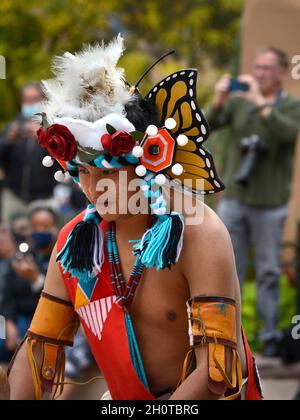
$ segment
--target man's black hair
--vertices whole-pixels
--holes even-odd
[[[139,94],[136,94],[135,99],[129,102],[125,107],[126,113],[126,117],[135,127],[137,131],[145,132],[148,126],[153,124],[158,125],[157,117],[157,113],[153,106]]]

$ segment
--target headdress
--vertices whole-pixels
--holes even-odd
[[[155,218],[151,226],[133,248],[133,252],[141,257],[141,261],[146,267],[169,268],[178,261],[182,247],[184,227],[184,219],[181,214],[167,211],[161,188],[168,179],[189,180],[190,184],[188,188],[194,193],[209,194],[221,191],[224,187],[217,175],[211,154],[202,146],[209,134],[209,127],[203,114],[197,105],[196,96],[197,69],[186,69],[173,73],[157,84],[145,97],[141,96],[137,86],[132,86],[124,79],[124,71],[116,66],[118,61],[124,50],[122,37],[119,36],[107,46],[103,45],[89,46],[77,54],[66,53],[54,60],[55,79],[43,82],[44,91],[47,99],[43,106],[42,125],[38,131],[39,144],[48,149],[51,156],[44,158],[43,164],[50,167],[56,158],[63,169],[54,175],[58,181],[63,181],[68,172],[75,182],[79,182],[78,165],[87,164],[106,169],[134,165],[136,173],[141,179],[141,188],[148,199],[150,207]],[[103,245],[103,235],[100,225],[101,217],[91,203],[87,208],[83,222],[75,226],[58,258],[66,272],[73,276],[84,276],[87,281],[99,273],[104,260]],[[196,182],[202,179],[201,188]]]

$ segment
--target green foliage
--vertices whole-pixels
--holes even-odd
[[[243,294],[243,325],[247,335],[248,340],[253,351],[257,351],[261,350],[261,344],[259,340],[259,334],[263,325],[257,317],[256,304],[256,285],[254,281],[246,282]],[[285,276],[282,276],[280,280],[280,293],[281,297],[280,310],[280,329],[283,330],[290,327],[292,319],[297,312],[296,305],[296,290],[292,288],[288,280]]]
[[[231,57],[236,51],[236,41],[238,37],[240,16],[244,0],[190,0],[186,2],[179,0],[149,0],[140,2],[135,0],[46,0],[42,2],[37,0],[0,0],[0,55],[5,56],[7,63],[7,80],[0,80],[0,95],[1,99],[0,122],[6,121],[14,115],[18,108],[20,87],[29,80],[39,80],[50,77],[50,64],[52,56],[67,51],[72,52],[81,48],[82,44],[95,42],[104,39],[108,40],[120,32],[124,34],[128,51],[122,62],[127,72],[127,79],[133,84],[147,67],[158,57],[169,49],[176,48],[176,57],[168,60],[160,66],[160,73],[153,71],[148,80],[152,77],[156,80],[165,76],[168,70],[174,71],[185,65],[201,68],[207,60],[222,68],[228,65]],[[142,84],[144,94],[152,86],[147,80]],[[207,90],[203,95],[207,96]]]

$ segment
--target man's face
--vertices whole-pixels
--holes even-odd
[[[255,60],[254,69],[254,76],[258,84],[260,89],[263,94],[267,94],[277,88],[283,83],[286,72],[283,68],[280,67],[279,62],[277,55],[272,52],[267,52],[258,54]]]
[[[40,250],[47,249],[54,244],[58,233],[58,229],[54,215],[50,212],[46,210],[42,209],[32,214],[30,221],[32,233],[31,241],[33,246],[35,250]]]
[[[33,87],[26,87],[28,88],[24,89],[22,96],[22,105],[32,105],[37,104],[41,102],[41,93],[37,88]]]
[[[57,227],[56,222],[52,214],[49,212],[45,210],[40,210],[33,214],[30,221],[31,229],[32,232],[50,232],[54,234],[57,233]]]
[[[138,193],[137,188],[133,191],[129,191],[129,184],[133,182],[139,185],[140,181],[136,176],[134,166],[128,166],[121,168],[108,170],[93,167],[88,165],[89,166],[79,166],[79,177],[81,186],[90,203],[94,205],[101,217],[108,222],[117,220],[133,214],[130,210],[129,205],[130,199],[134,194]]]

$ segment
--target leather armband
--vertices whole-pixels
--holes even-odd
[[[209,372],[208,387],[212,393],[223,396],[228,390],[232,395],[226,399],[235,399],[239,396],[242,386],[242,372],[240,359],[237,351],[236,308],[235,301],[227,298],[215,297],[195,297],[187,302],[189,325],[189,330],[190,344],[192,348],[198,345],[208,345],[208,368]],[[188,363],[186,359],[183,375],[183,380],[185,379]],[[189,353],[188,358],[191,358]],[[228,365],[230,360],[230,367]]]
[[[43,292],[38,305],[30,327],[26,335],[25,343],[33,376],[36,398],[41,400],[43,392],[51,392],[55,379],[57,384],[56,391],[60,385],[62,393],[63,388],[65,361],[65,355],[64,346],[73,346],[73,341],[79,325],[78,319],[71,303],[62,300]],[[42,358],[41,363],[36,362],[34,352],[34,347],[39,343],[42,347]]]

